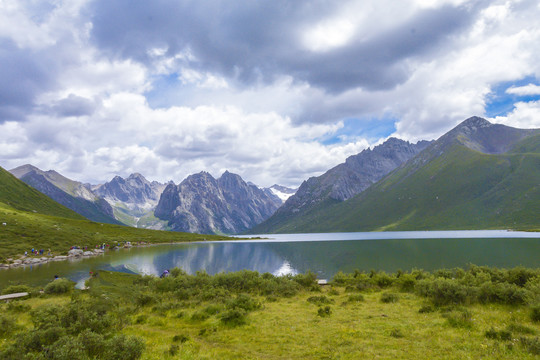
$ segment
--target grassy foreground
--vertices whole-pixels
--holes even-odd
[[[248,271],[210,276],[205,273],[189,275],[178,269],[172,269],[170,277],[163,279],[102,271],[88,282],[90,289],[84,292],[72,290],[68,280],[57,280],[46,287],[43,295],[35,294],[29,299],[0,305],[0,359],[294,359],[537,359],[540,352],[540,269],[519,268],[507,270],[472,266],[469,270],[455,269],[428,273],[421,271],[391,274],[373,272],[369,273],[337,274],[330,286],[317,286],[314,274],[280,277]],[[9,287],[4,292],[25,290],[23,285]]]

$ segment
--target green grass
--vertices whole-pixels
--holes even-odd
[[[271,296],[265,294],[268,284],[278,281],[274,277],[247,272],[209,276],[204,274],[190,275],[179,273],[174,278],[160,279],[108,272],[101,272],[90,283],[90,292],[55,296],[45,295],[18,302],[36,308],[53,303],[68,306],[72,301],[103,303],[115,321],[117,331],[142,338],[146,347],[140,359],[375,359],[536,359],[535,347],[540,331],[540,323],[531,320],[528,305],[511,306],[499,303],[477,303],[433,307],[431,312],[419,312],[429,304],[429,299],[414,291],[402,292],[397,274],[388,274],[393,283],[383,290],[376,285],[377,281],[369,274],[342,274],[330,287],[311,287],[308,281],[291,277],[278,280],[284,283],[290,283],[296,290],[291,294],[276,292]],[[477,286],[479,281],[490,283],[515,281],[512,274],[528,274],[530,281],[539,270],[520,269],[507,271],[474,267],[465,272],[456,269],[453,274],[463,286]],[[28,311],[16,312],[16,308],[0,305],[2,315],[15,318],[21,333],[32,328]],[[228,308],[233,308],[235,301],[247,309],[244,324],[231,325],[221,320]],[[408,274],[411,278],[423,277],[425,282],[451,273],[444,270],[437,275],[420,272]],[[350,290],[348,285],[360,281],[369,281],[373,286],[361,292]],[[15,332],[0,339],[0,352],[12,344],[17,336]],[[399,294],[399,302],[381,302],[381,295],[389,291]],[[220,296],[205,300],[209,292],[220,290]],[[329,306],[328,316],[318,316],[319,310]],[[142,303],[140,294],[147,294],[152,301]],[[359,299],[361,294],[361,301],[351,301],[351,296]],[[322,305],[312,299],[325,301]],[[249,302],[259,305],[249,307]]]
[[[299,216],[282,219],[273,218],[252,230],[260,232],[314,232],[359,231],[432,230],[469,229],[497,229],[538,230],[540,207],[540,154],[527,151],[534,150],[540,137],[535,137],[519,144],[513,152],[495,155],[484,154],[456,144],[450,149],[423,166],[413,163],[398,169],[381,181],[357,196],[345,202],[327,201],[321,203]]]

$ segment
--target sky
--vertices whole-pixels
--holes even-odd
[[[278,184],[295,187],[311,176],[317,176],[351,156],[392,136],[412,142],[437,138],[470,116],[481,116],[493,122],[521,128],[540,128],[540,5],[539,1],[383,0],[298,1],[204,0],[0,0],[0,166],[9,169],[28,163],[45,170],[53,169],[72,179],[97,184],[138,171],[150,180],[179,182],[191,174],[206,171],[217,177],[227,170],[263,187]]]

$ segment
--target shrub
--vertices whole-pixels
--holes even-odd
[[[172,344],[169,349],[168,352],[169,355],[173,356],[177,355],[177,354],[179,350],[179,346],[175,344]]]
[[[135,360],[140,358],[145,348],[145,344],[143,340],[136,336],[131,336],[120,334],[112,337],[107,343],[105,349],[105,354],[104,358],[112,360]]]
[[[143,324],[147,322],[148,318],[148,316],[144,314],[138,315],[135,321],[135,324]]]
[[[67,279],[60,278],[53,281],[46,285],[44,289],[44,292],[48,294],[63,294],[71,291],[74,287],[75,283]]]
[[[307,289],[318,289],[318,286],[316,280],[317,277],[315,273],[308,271],[307,273],[303,274],[299,274],[293,277],[293,280],[299,284],[303,287]]]
[[[511,305],[521,305],[526,303],[528,291],[514,284],[502,283],[485,283],[480,286],[478,293],[478,300],[483,303],[499,303]]]
[[[380,301],[384,303],[395,303],[399,301],[399,297],[397,294],[391,293],[383,293],[380,298]]]
[[[31,293],[33,289],[30,287],[26,285],[9,285],[11,286],[7,286],[2,292],[3,295],[9,294],[26,292]]]
[[[390,286],[394,282],[394,278],[393,278],[384,272],[379,272],[381,273],[375,273],[372,277],[372,282],[376,285],[381,288],[386,288]]]
[[[104,336],[96,333],[89,330],[85,330],[78,335],[78,339],[81,344],[90,358],[98,358],[103,352],[106,345]]]
[[[491,328],[485,332],[485,337],[496,340],[506,341],[511,340],[512,336],[511,332],[508,330],[502,330],[498,331],[493,328],[493,327]]]
[[[135,293],[134,300],[136,305],[139,306],[146,306],[156,302],[156,298],[155,295],[148,293],[144,293],[140,292],[136,294]]]
[[[221,322],[229,326],[238,326],[246,324],[247,320],[246,319],[246,313],[244,310],[240,309],[231,309],[222,313],[221,317],[220,318]]]
[[[400,290],[406,292],[413,292],[417,281],[415,277],[413,275],[409,274],[402,274],[396,281],[397,284]]]
[[[194,321],[203,321],[208,319],[209,317],[210,319],[210,315],[202,310],[194,312],[191,316],[191,320]]]
[[[532,306],[530,312],[530,317],[533,322],[540,322],[540,304],[535,304],[537,305]]]
[[[350,294],[347,301],[350,302],[362,302],[366,300],[362,294],[352,294],[351,296]]]
[[[172,340],[174,342],[178,342],[183,343],[189,341],[189,336],[183,334],[181,335],[175,335]]]
[[[16,328],[16,323],[14,319],[10,317],[0,314],[0,336],[8,335],[9,334],[13,332]]]
[[[438,306],[452,304],[464,304],[470,297],[470,293],[468,288],[454,280],[440,278],[433,280],[422,280],[418,282],[415,288],[416,292],[420,295],[430,298],[433,303]]]
[[[332,287],[328,292],[328,295],[333,296],[339,295],[340,294],[338,290],[337,289]]]
[[[329,304],[333,303],[333,300],[326,297],[327,296],[322,295],[320,296],[312,296],[307,299],[308,302],[315,304],[320,306],[324,304]]]
[[[471,312],[465,309],[461,309],[456,311],[451,311],[443,315],[447,320],[448,324],[453,327],[462,328],[471,328],[473,324]]]
[[[252,311],[261,308],[261,303],[246,294],[240,294],[234,299],[230,300],[227,304],[227,308],[231,310],[240,309],[246,312]]]
[[[330,306],[326,306],[323,308],[324,307],[319,307],[317,315],[321,317],[327,317],[331,315],[332,311]]]
[[[435,311],[434,307],[428,304],[429,305],[424,305],[419,309],[419,313],[431,313]]]
[[[31,306],[21,302],[17,301],[12,301],[7,304],[7,310],[12,312],[16,312],[20,313],[27,312],[31,310]]]

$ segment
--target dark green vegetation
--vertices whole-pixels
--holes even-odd
[[[469,133],[474,130],[464,131],[462,125],[439,139],[418,155],[383,179],[355,197],[344,202],[329,200],[319,203],[301,215],[284,219],[272,218],[251,231],[260,233],[277,232],[281,233],[416,230],[483,229],[539,230],[540,198],[540,136],[537,132],[514,129],[486,123],[485,132]],[[489,139],[497,137],[502,146],[489,143]]]
[[[89,290],[83,292],[61,285],[58,292],[41,294],[31,290],[32,298],[0,305],[0,358],[5,359],[226,359],[249,358],[255,359],[382,358],[408,359],[415,358],[446,359],[480,358],[499,359],[535,359],[540,353],[540,322],[537,316],[540,300],[540,270],[523,268],[505,269],[472,266],[468,269],[439,270],[432,273],[419,271],[390,273],[374,272],[338,273],[329,286],[318,287],[313,274],[279,277],[247,271],[210,276],[204,272],[190,275],[179,269],[172,269],[169,277],[163,279],[103,271],[88,281]]]
[[[139,242],[156,243],[192,241],[207,239],[217,240],[225,237],[182,233],[178,233],[130,228],[123,226],[97,223],[86,220],[80,215],[55,202],[46,196],[17,179],[0,167],[0,263],[10,257],[20,255],[32,248],[50,250],[55,253],[64,253],[73,245],[93,247],[104,243],[113,244],[120,242]]]

